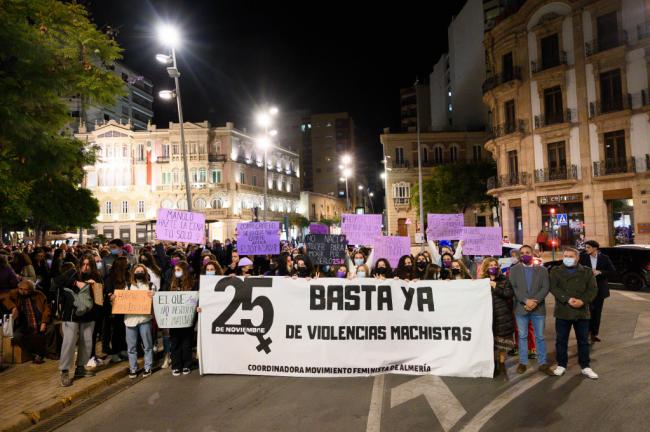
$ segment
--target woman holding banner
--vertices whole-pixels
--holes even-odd
[[[430,263],[427,257],[424,253],[419,253],[416,257],[416,266],[415,268],[416,278],[420,280],[436,280],[440,279],[440,267],[434,264]]]
[[[170,329],[171,348],[172,376],[187,375],[191,373],[192,357],[192,347],[194,336],[194,325],[186,328],[174,328]],[[194,281],[190,273],[188,263],[184,261],[179,261],[174,266],[174,272],[170,287],[170,291],[194,291],[198,290],[198,286]]]
[[[393,277],[393,272],[389,261],[385,258],[381,258],[377,260],[374,268],[371,273],[374,278],[382,280]]]
[[[408,255],[404,255],[399,259],[397,268],[395,272],[395,278],[402,279],[408,281],[416,279],[412,256]]]
[[[219,264],[216,260],[211,260],[204,264],[203,269],[201,274],[204,275],[223,275],[223,271],[220,265]]]
[[[151,375],[153,360],[152,314],[143,315],[127,314],[123,316],[126,329],[126,336],[129,365],[129,378],[133,379],[137,378],[137,358],[138,336],[141,338],[144,348],[144,368],[143,377],[147,377]],[[142,264],[137,264],[132,270],[130,276],[130,283],[127,289],[148,291],[151,298],[153,298],[155,288],[149,279],[149,275],[146,267]]]
[[[451,272],[451,280],[473,279],[469,271],[461,259],[457,259],[452,261],[450,270]]]
[[[374,253],[372,251],[368,256],[361,250],[357,250],[352,254],[352,258],[346,255],[346,263],[348,267],[348,272],[352,277],[356,273],[356,269],[361,265],[366,264],[369,270],[372,270],[373,257]]]
[[[507,279],[501,272],[499,264],[495,258],[489,257],[482,262],[479,272],[479,278],[489,278],[491,287],[493,310],[493,325],[492,327],[494,338],[495,364],[494,375],[503,374],[507,379],[505,363],[508,350],[512,349],[515,345],[513,337],[514,331],[513,311],[511,302],[514,294],[512,288],[506,283]]]

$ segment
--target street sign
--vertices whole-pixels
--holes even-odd
[[[560,226],[568,226],[568,218],[566,213],[558,213],[557,216],[557,224]]]

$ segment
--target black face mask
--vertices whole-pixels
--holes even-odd
[[[137,281],[144,281],[146,279],[146,275],[143,273],[135,273],[134,275],[134,279]]]
[[[427,264],[425,261],[418,261],[417,264],[418,269],[420,270],[424,270],[426,268]]]
[[[459,275],[461,272],[461,270],[457,268],[452,268],[454,269],[451,269],[452,274],[455,275]]]
[[[411,265],[404,265],[404,268],[405,270],[410,272],[411,270],[412,272],[413,266]]]
[[[375,269],[375,273],[381,275],[387,274],[386,273],[387,269],[383,267],[379,267]]]
[[[307,277],[309,274],[308,269],[305,267],[298,267],[298,275],[301,277]]]

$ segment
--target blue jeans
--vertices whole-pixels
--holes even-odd
[[[590,319],[567,320],[556,318],[556,356],[558,365],[566,368],[568,359],[568,341],[571,328],[573,326],[577,339],[579,363],[582,369],[590,367],[589,344],[588,337],[590,325]]]
[[[545,316],[541,315],[527,314],[523,315],[517,314],[515,315],[519,336],[518,342],[519,356],[519,364],[528,365],[528,340],[527,342],[529,320],[530,322],[531,320],[535,336],[538,360],[538,364],[542,365],[546,364],[546,349],[544,337]]]
[[[153,348],[152,325],[152,321],[147,321],[149,322],[139,324],[134,327],[126,327],[126,336],[130,371],[133,372],[137,371],[137,352],[138,334],[141,338],[144,346],[144,369],[149,372],[152,368],[153,362]]]

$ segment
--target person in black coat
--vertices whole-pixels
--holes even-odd
[[[585,267],[591,268],[596,278],[598,289],[598,293],[595,299],[590,305],[590,311],[591,315],[590,322],[590,334],[591,344],[602,341],[598,336],[601,321],[601,317],[605,299],[610,296],[607,275],[616,271],[615,267],[608,256],[600,253],[599,243],[593,240],[590,240],[585,243],[585,248],[586,254],[580,255],[579,263]]]

